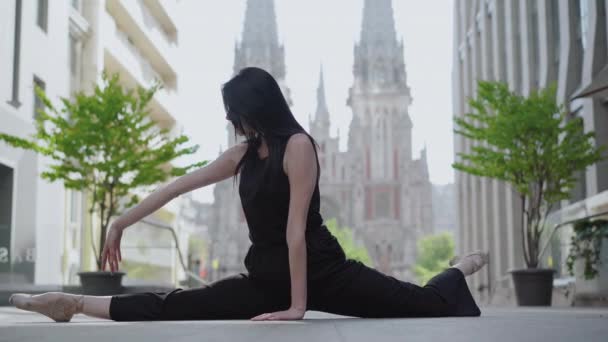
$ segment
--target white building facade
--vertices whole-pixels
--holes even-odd
[[[41,105],[32,92],[34,83],[43,86],[52,102],[57,104],[60,96],[68,98],[78,91],[91,92],[95,84],[100,84],[102,71],[119,74],[123,85],[130,88],[138,86],[149,87],[156,81],[163,85],[149,104],[150,119],[156,122],[159,128],[168,128],[174,137],[182,129],[176,116],[178,105],[178,78],[176,69],[178,41],[177,17],[178,1],[141,0],[129,1],[107,0],[37,0],[33,1],[11,0],[0,3],[2,46],[9,47],[0,51],[0,75],[7,75],[0,84],[0,92],[4,100],[0,104],[0,132],[25,137],[34,131],[33,108]],[[44,157],[0,144],[0,202],[4,204],[0,217],[0,260],[1,274],[11,282],[26,282],[38,284],[78,284],[77,271],[95,269],[95,260],[91,248],[91,223],[98,237],[97,217],[88,214],[88,204],[84,194],[64,189],[60,182],[49,184],[38,177],[48,164]],[[155,268],[157,277],[149,280],[177,285],[179,264],[173,239],[166,232],[160,235],[154,225],[174,226],[180,199],[176,199],[148,218],[155,224],[147,224],[144,219],[126,231],[123,259]],[[163,246],[154,246],[154,241],[162,241]],[[3,260],[10,260],[7,267]]]
[[[606,15],[608,3],[602,0],[525,1],[479,0],[470,1],[456,0],[454,6],[453,102],[454,116],[461,117],[471,109],[466,100],[476,94],[476,79],[505,81],[512,90],[524,95],[532,90],[556,84],[558,100],[575,115],[584,118],[585,131],[595,131],[595,146],[608,144],[608,110],[606,92],[598,92],[601,82],[605,85],[607,77],[607,32]],[[475,296],[482,301],[493,303],[515,303],[508,269],[525,268],[521,238],[521,204],[516,193],[507,185],[500,181],[472,176],[456,170],[455,177],[459,232],[457,236],[457,254],[482,248],[491,252],[491,259],[488,267],[469,278]],[[555,223],[608,210],[608,162],[604,161],[591,166],[578,175],[579,182],[572,192],[570,200],[562,202],[550,215]],[[455,153],[471,151],[472,141],[455,134]],[[564,250],[553,262],[559,270],[566,254]],[[540,258],[547,264],[548,254]],[[568,244],[567,237],[563,237],[563,244]],[[461,160],[455,155],[455,161]]]
[[[0,64],[0,132],[26,138],[35,132],[35,109],[41,106],[34,93],[34,84],[41,86],[51,98],[69,96],[70,84],[68,58],[68,18],[70,7],[68,2],[10,0],[0,2]],[[24,150],[12,148],[0,142],[0,283],[58,284],[62,282],[61,269],[65,205],[64,200],[65,192],[61,183],[50,183],[38,176],[49,164],[48,158]]]

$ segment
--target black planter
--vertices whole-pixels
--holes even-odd
[[[551,306],[553,286],[553,281],[555,270],[553,269],[532,268],[528,269],[519,269],[508,271],[511,273],[514,285],[517,302],[518,306]]]
[[[121,283],[122,277],[126,274],[120,271],[111,273],[107,271],[95,271],[91,272],[79,272],[78,275],[79,275],[83,291],[83,294],[90,295],[96,295],[100,296],[120,294],[123,293],[123,287]]]

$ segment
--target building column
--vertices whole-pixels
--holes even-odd
[[[512,90],[519,91],[520,85],[521,59],[519,43],[520,39],[518,35],[519,27],[519,0],[515,0],[510,2],[505,3],[505,39],[507,43],[507,55],[506,53],[508,67],[507,72],[507,81]],[[505,190],[506,198],[506,211],[508,231],[507,248],[507,254],[509,259],[508,267],[513,269],[516,265],[515,256],[515,239],[522,234],[520,232],[520,224],[516,219],[516,212],[518,208],[514,205],[516,198],[510,186]]]
[[[581,84],[585,86],[592,83],[594,79],[598,74],[606,65],[607,56],[606,27],[606,20],[605,5],[603,0],[590,0],[588,3],[589,9],[588,18],[587,45],[584,52],[583,61],[583,68]],[[585,132],[595,131],[595,140],[596,146],[608,143],[606,111],[607,107],[600,99],[590,97],[582,99],[584,103],[584,120]],[[608,187],[608,182],[606,174],[608,171],[608,162],[604,161],[599,163],[593,164],[586,168],[586,193],[588,197],[595,195]]]
[[[562,103],[568,103],[570,96],[580,83],[581,67],[582,53],[580,43],[577,36],[578,27],[579,23],[577,19],[579,11],[578,7],[579,3],[575,0],[569,0],[565,1],[558,1],[559,8],[560,36],[560,59],[558,78],[557,99]]]

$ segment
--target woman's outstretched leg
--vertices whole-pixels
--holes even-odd
[[[459,263],[445,270],[433,278],[424,286],[420,286],[394,278],[354,260],[347,260],[344,267],[326,278],[324,290],[320,295],[318,307],[313,309],[337,314],[360,317],[429,317],[452,316],[480,316],[480,311],[471,294],[464,277],[485,266],[485,259],[479,256],[468,255],[460,259]]]
[[[40,313],[58,322],[69,322],[75,314],[80,313],[97,318],[110,319],[109,309],[112,296],[93,296],[74,294],[59,292],[48,292],[42,294],[34,295],[19,293],[13,294],[9,299],[9,303],[20,309]]]
[[[289,307],[289,291],[275,288],[270,284],[261,284],[253,280],[247,274],[240,274],[219,280],[207,286],[189,289],[183,289],[179,288],[168,292],[147,292],[109,296],[94,296],[80,295],[58,292],[50,292],[38,295],[20,294],[13,294],[9,300],[10,303],[21,309],[40,313],[58,322],[69,322],[75,313],[82,313],[90,316],[118,321],[182,320],[233,319],[249,319],[262,313],[283,310]]]
[[[169,292],[150,292],[130,294],[113,295],[110,307],[110,315],[113,320],[120,321],[170,320],[207,320],[230,319],[249,319],[262,313],[287,309],[290,303],[289,291],[274,288],[269,284],[262,284],[255,280],[247,274],[243,273],[219,280],[203,287],[187,289],[179,288]]]

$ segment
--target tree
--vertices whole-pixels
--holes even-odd
[[[338,227],[336,218],[332,218],[325,222],[328,229],[331,233],[336,238],[343,249],[347,258],[359,261],[367,265],[367,266],[371,266],[371,259],[366,248],[355,243],[354,236],[352,230],[348,227]]]
[[[136,189],[166,181],[170,177],[183,175],[191,169],[206,165],[207,160],[184,167],[169,166],[169,162],[180,156],[195,153],[199,146],[180,148],[181,144],[188,142],[189,138],[183,134],[171,139],[168,128],[159,129],[156,123],[147,119],[149,114],[147,106],[160,86],[156,84],[148,89],[138,87],[127,91],[120,84],[118,75],[109,76],[104,72],[102,76],[103,87],[96,85],[92,94],[77,93],[72,101],[61,97],[62,110],[56,109],[41,88],[36,87],[36,94],[46,107],[38,111],[35,124],[37,132],[27,139],[0,133],[0,140],[16,148],[28,149],[51,158],[54,162],[50,169],[41,173],[41,177],[52,182],[62,180],[65,187],[74,190],[91,192],[89,213],[98,212],[100,225],[99,250],[95,252],[95,244],[91,241],[98,269],[101,269],[101,257],[110,220],[114,216],[120,214],[140,200],[132,191]]]
[[[446,231],[442,233],[423,237],[417,241],[417,259],[414,268],[414,272],[421,285],[425,284],[434,276],[442,271],[449,266],[449,261],[454,255],[454,243],[452,235]]]
[[[593,142],[594,132],[584,132],[582,118],[578,117],[570,118],[563,105],[557,105],[554,86],[531,92],[528,97],[521,96],[509,90],[507,84],[496,82],[478,81],[477,99],[470,98],[469,103],[473,111],[453,120],[459,127],[455,132],[477,143],[472,146],[470,153],[458,153],[463,162],[457,162],[451,165],[456,169],[477,176],[495,178],[509,183],[519,195],[523,214],[521,224],[524,258],[528,268],[536,268],[539,263],[539,250],[540,238],[546,223],[546,219],[554,203],[569,198],[569,192],[576,182],[575,173],[603,159],[601,155],[605,145],[595,148]]]

